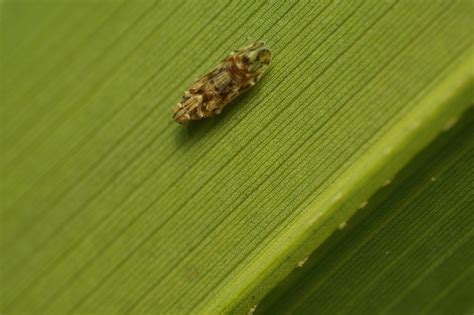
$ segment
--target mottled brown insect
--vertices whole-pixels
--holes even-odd
[[[242,93],[254,85],[259,81],[263,74],[270,64],[272,56],[270,50],[266,47],[264,42],[260,41],[238,50],[232,52],[219,64],[205,75],[194,82],[184,94],[181,100],[176,106],[173,111],[173,117],[179,124],[185,124],[192,120],[198,120],[220,114],[226,105]]]

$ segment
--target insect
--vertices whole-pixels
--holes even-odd
[[[253,44],[243,48],[233,51],[226,57],[215,67],[206,74],[194,82],[185,92],[180,101],[173,110],[173,119],[182,125],[192,120],[198,120],[220,114],[225,106],[238,96],[256,84],[260,79],[270,64],[272,57],[271,51],[265,45],[264,41],[258,41]]]

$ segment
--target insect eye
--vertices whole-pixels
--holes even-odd
[[[271,52],[269,50],[265,49],[261,51],[260,51],[258,55],[258,59],[263,62],[265,63],[269,63],[271,59]]]
[[[242,62],[245,64],[248,64],[250,60],[249,59],[247,56],[243,56],[242,58]]]

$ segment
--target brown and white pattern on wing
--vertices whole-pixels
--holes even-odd
[[[194,82],[184,94],[181,100],[176,106],[173,111],[173,117],[179,124],[184,124],[192,120],[198,120],[220,114],[225,106],[239,95],[254,85],[258,82],[269,65],[272,57],[270,50],[266,47],[264,42],[259,41],[249,46],[234,51],[227,56],[224,60],[208,73]]]

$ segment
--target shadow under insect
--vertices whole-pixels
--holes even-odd
[[[194,143],[207,137],[213,137],[214,132],[221,131],[221,126],[227,125],[231,121],[238,122],[242,116],[238,114],[245,106],[255,106],[255,104],[250,104],[260,88],[256,87],[240,95],[235,99],[223,110],[221,114],[217,115],[211,119],[208,119],[196,121],[191,121],[185,125],[177,126],[179,130],[176,134],[176,138],[177,144],[182,145],[185,143]]]

